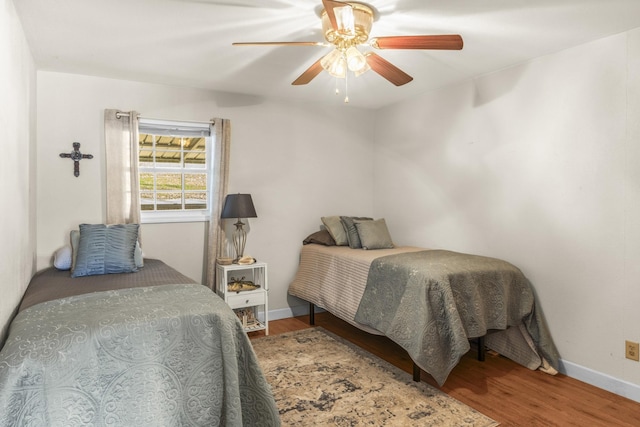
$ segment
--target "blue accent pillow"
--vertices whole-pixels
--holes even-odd
[[[136,272],[137,268],[134,255],[138,236],[139,224],[119,224],[115,225],[93,224],[81,224],[76,261],[71,277],[76,277],[106,274]]]

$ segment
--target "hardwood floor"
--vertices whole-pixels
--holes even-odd
[[[474,351],[468,353],[454,369],[445,383],[440,389],[449,395],[501,423],[501,426],[594,426],[640,426],[640,404],[561,374],[552,376],[536,371],[532,371],[489,351],[484,362],[476,361]],[[366,333],[325,312],[315,314],[316,324],[350,341],[407,372],[412,373],[412,363],[406,352],[387,338]],[[270,335],[308,328],[308,316],[273,321],[269,323]],[[431,377],[423,371],[421,380],[439,388]],[[264,333],[250,333],[251,338],[260,337]]]

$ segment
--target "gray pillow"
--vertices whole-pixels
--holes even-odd
[[[133,272],[137,271],[134,253],[138,235],[139,224],[120,224],[116,225],[92,224],[81,224],[76,261],[71,277],[77,277],[95,275]]]
[[[365,217],[355,217],[341,216],[340,218],[346,233],[349,247],[353,249],[357,249],[362,248],[362,246],[357,229],[355,225],[355,220],[362,221],[369,220],[373,220],[373,218]]]
[[[77,257],[78,247],[79,242],[80,234],[79,230],[72,230],[70,233],[70,239],[72,250],[72,255],[71,272],[74,272]]]
[[[362,249],[385,249],[394,247],[391,237],[384,219],[377,219],[379,220],[367,221],[355,221],[355,225],[358,231],[358,234],[362,244]]]
[[[348,239],[341,221],[339,216],[329,216],[320,218],[327,229],[329,233],[334,240],[336,245],[340,246],[344,246],[348,245]]]
[[[138,239],[136,242],[134,253],[134,257],[135,263],[138,268],[144,267],[144,260],[142,250]]]

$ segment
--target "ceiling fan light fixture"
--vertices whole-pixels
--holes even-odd
[[[361,73],[367,70],[361,71],[368,66],[366,59],[362,53],[354,46],[352,46],[346,50],[345,54],[348,67],[352,72],[357,73]]]
[[[371,68],[367,62],[365,62],[364,66],[361,68],[357,70],[353,71],[356,78],[357,77],[361,75],[370,70],[371,70]]]
[[[347,62],[343,54],[337,49],[333,49],[330,53],[326,55],[321,59],[320,64],[331,76],[339,78],[345,78],[347,69]]]

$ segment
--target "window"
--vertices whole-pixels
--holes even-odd
[[[143,223],[162,222],[183,222],[208,220],[210,211],[211,167],[211,152],[212,140],[210,134],[210,125],[206,123],[176,122],[146,119],[141,118],[139,124],[139,173],[141,212],[141,219]]]

